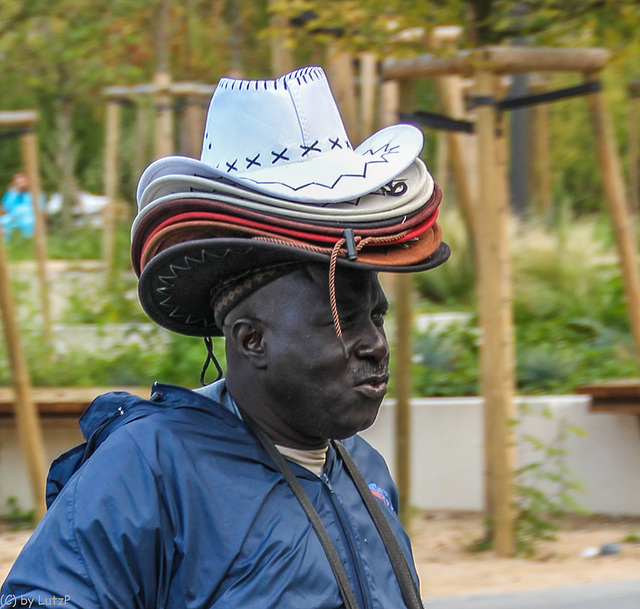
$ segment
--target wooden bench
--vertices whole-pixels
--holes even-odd
[[[600,383],[583,385],[577,388],[577,393],[591,396],[592,400],[589,408],[590,412],[599,413],[610,413],[631,414],[640,415],[640,378],[630,378],[628,379],[618,379]]]
[[[32,398],[41,417],[79,417],[93,400],[97,396],[110,391],[122,390],[144,398],[149,398],[151,389],[150,387],[95,387],[51,388],[35,387],[31,389]],[[0,387],[0,418],[14,417],[14,392],[12,388],[6,387]]]

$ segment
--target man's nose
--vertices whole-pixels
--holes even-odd
[[[363,331],[355,351],[357,357],[364,358],[370,358],[379,362],[389,357],[389,347],[384,330],[381,326],[377,325],[371,320]]]

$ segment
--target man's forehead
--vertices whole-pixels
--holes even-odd
[[[331,282],[334,282],[336,299],[343,304],[355,304],[366,301],[373,296],[386,302],[386,298],[378,280],[378,275],[376,271],[341,267],[337,268],[332,281],[328,265],[310,264],[301,269],[301,275],[310,278],[319,291],[327,295],[331,289]]]

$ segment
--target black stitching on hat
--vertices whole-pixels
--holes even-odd
[[[301,156],[303,157],[307,155],[310,151],[313,151],[322,152],[321,149],[316,147],[319,142],[317,139],[314,143],[309,146],[301,145],[300,144],[300,148],[304,150],[304,151]]]
[[[248,162],[246,169],[247,169],[253,165],[261,166],[261,163],[257,162],[258,157],[259,159],[260,153],[258,153],[253,159],[249,159],[247,156],[245,160]]]
[[[227,173],[228,173],[232,170],[237,171],[236,165],[237,161],[237,159],[231,163],[231,164],[227,162],[226,164],[227,166]]]
[[[282,152],[280,153],[274,152],[276,151],[271,151],[271,154],[275,157],[272,161],[272,164],[275,164],[277,161],[282,160],[286,160],[286,161],[290,160],[289,157],[284,156],[288,149],[289,148],[284,148]]]
[[[339,139],[339,137],[334,140],[330,138],[329,139],[330,143],[332,144],[331,149],[332,150],[336,147],[342,149],[342,147],[339,142],[340,137]]]
[[[406,193],[408,188],[406,182],[401,180],[395,182],[391,181],[379,189],[381,190],[383,194],[393,196],[400,196]]]

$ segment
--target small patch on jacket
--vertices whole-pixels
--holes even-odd
[[[391,503],[390,497],[387,491],[376,484],[372,482],[368,484],[368,486],[374,496],[387,505],[390,510],[395,513],[395,511]]]

